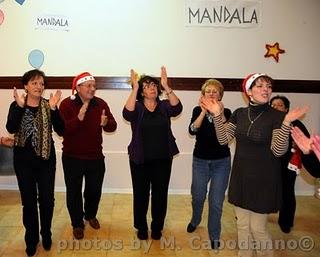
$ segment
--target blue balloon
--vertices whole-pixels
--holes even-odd
[[[44,55],[42,51],[37,49],[33,50],[29,53],[28,59],[31,66],[37,69],[39,69],[42,65],[44,61]]]
[[[18,4],[23,5],[23,3],[26,1],[24,0],[15,0]]]

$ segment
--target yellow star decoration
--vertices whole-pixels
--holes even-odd
[[[281,49],[280,50],[279,43],[277,42],[273,45],[266,44],[265,46],[267,50],[267,53],[263,56],[267,58],[268,57],[273,57],[277,63],[278,61],[279,63],[279,54],[285,53],[285,50]]]

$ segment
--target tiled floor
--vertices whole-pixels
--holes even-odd
[[[163,237],[160,241],[140,241],[136,239],[135,231],[132,226],[132,194],[103,194],[98,215],[101,225],[101,229],[96,231],[86,225],[84,240],[79,241],[73,240],[69,217],[65,204],[65,193],[56,193],[56,201],[53,222],[53,245],[51,251],[47,252],[40,246],[38,250],[37,256],[59,256],[63,257],[80,256],[95,256],[100,257],[127,256],[132,257],[149,256],[187,257],[195,256],[199,257],[220,256],[237,256],[237,251],[235,250],[236,228],[233,210],[231,205],[225,202],[222,223],[222,238],[224,242],[224,248],[218,252],[210,250],[206,227],[207,213],[207,207],[204,211],[203,221],[194,233],[190,234],[186,232],[186,226],[191,216],[190,196],[182,195],[170,195],[169,200],[168,212]],[[269,224],[273,239],[279,243],[278,248],[282,245],[285,249],[275,251],[275,256],[288,257],[306,256],[311,257],[320,257],[320,200],[310,196],[299,196],[297,200],[297,209],[295,226],[291,234],[283,234],[277,226],[277,215],[271,215]],[[22,225],[19,193],[15,191],[0,191],[0,257],[14,257],[25,256],[24,229]],[[310,247],[310,239],[315,246],[309,251],[303,249]]]

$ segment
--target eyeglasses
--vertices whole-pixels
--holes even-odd
[[[148,82],[144,82],[143,85],[143,89],[149,88],[148,89],[153,87],[157,87],[157,84],[153,82],[149,82],[148,84]]]
[[[80,86],[85,88],[88,89],[94,89],[95,90],[96,89],[96,85],[94,84],[80,84]]]

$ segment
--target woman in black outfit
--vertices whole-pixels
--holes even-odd
[[[297,175],[299,175],[300,169],[301,164],[308,168],[310,163],[311,156],[305,156],[294,142],[291,136],[289,138],[289,146],[287,151],[281,158],[282,191],[282,203],[279,214],[278,223],[283,233],[289,233],[294,224],[294,220],[296,207],[295,190],[295,183]],[[277,110],[288,114],[290,107],[290,101],[284,96],[277,95],[273,97],[270,101],[270,105]],[[309,137],[310,136],[308,131],[302,122],[298,120],[292,121],[292,126],[297,127],[306,135]],[[292,159],[296,157],[297,163]]]
[[[56,158],[54,144],[52,137],[52,126],[59,135],[62,135],[64,125],[59,113],[57,106],[61,96],[61,91],[51,94],[49,100],[44,99],[42,96],[46,83],[46,78],[44,73],[39,70],[30,70],[23,75],[21,80],[27,95],[19,95],[16,88],[14,88],[14,97],[15,101],[10,105],[6,127],[9,133],[14,133],[14,167],[20,192],[23,209],[23,223],[26,230],[25,232],[26,252],[28,256],[35,256],[39,240],[38,201],[39,203],[40,225],[40,233],[42,237],[42,244],[45,250],[50,250],[52,242],[51,235],[51,227],[54,205],[54,188],[56,165]]]
[[[287,151],[291,122],[299,118],[306,113],[307,108],[295,108],[286,114],[275,110],[269,106],[269,102],[272,91],[273,80],[265,74],[260,73],[256,73],[248,76],[243,83],[243,90],[250,101],[248,107],[242,108],[238,108],[232,115],[228,123],[224,126],[222,116],[223,104],[219,101],[209,101],[203,98],[203,103],[205,108],[214,114],[214,121],[217,137],[220,144],[225,145],[235,137],[236,145],[228,193],[228,199],[230,203],[234,205],[234,209],[237,217],[237,223],[239,256],[252,256],[256,250],[257,256],[273,256],[272,243],[271,236],[268,231],[267,226],[267,222],[268,214],[277,212],[281,206],[282,195],[281,188],[281,169],[279,157],[283,155]],[[259,245],[258,249],[255,245]]]
[[[171,117],[176,117],[182,112],[182,105],[179,99],[168,85],[166,69],[162,66],[161,71],[161,82],[150,76],[143,76],[138,81],[135,72],[131,69],[131,74],[132,90],[123,109],[123,118],[131,123],[132,138],[128,149],[133,190],[134,227],[137,229],[137,237],[141,240],[145,240],[149,237],[148,232],[147,215],[151,190],[151,214],[152,218],[151,227],[151,238],[158,241],[162,236],[162,232],[164,225],[167,208],[168,192],[173,156],[179,152],[171,128]],[[162,93],[161,86],[166,93],[167,99],[160,100],[159,95]]]

